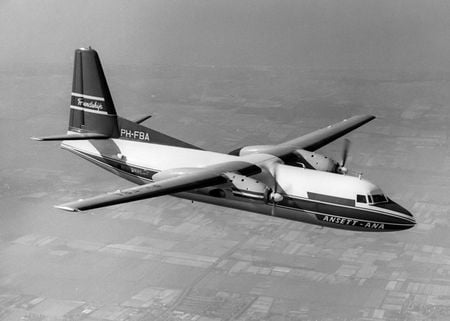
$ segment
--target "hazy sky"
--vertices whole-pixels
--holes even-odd
[[[74,48],[90,45],[99,51],[104,60],[120,64],[150,64],[155,63],[237,65],[293,65],[303,68],[365,68],[388,69],[450,70],[450,2],[446,0],[292,0],[127,0],[70,0],[0,0],[0,63],[11,62],[71,62]]]

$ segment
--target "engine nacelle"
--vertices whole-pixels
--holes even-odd
[[[259,153],[264,154],[267,149],[273,147],[273,145],[255,145],[251,146],[246,146],[233,151],[228,154],[239,156],[243,156],[245,155]]]
[[[258,199],[263,199],[267,197],[267,192],[269,189],[266,184],[253,178],[235,173],[226,173],[224,174],[230,181],[234,185],[233,194],[246,197]]]
[[[340,164],[332,159],[328,157],[321,154],[316,153],[301,149],[297,149],[291,154],[294,156],[283,160],[285,164],[293,166],[300,167],[322,171],[338,173],[342,173]],[[233,151],[230,154],[238,156],[242,156],[259,153],[264,154],[269,149],[273,148],[273,145],[253,145],[240,148]]]
[[[312,169],[321,171],[332,172],[337,172],[339,167],[339,163],[330,158],[326,156],[316,153],[307,151],[302,149],[299,149],[294,151],[295,156],[293,160],[289,160],[286,164],[289,165],[307,168],[308,169]]]

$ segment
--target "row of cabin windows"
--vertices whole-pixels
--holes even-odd
[[[357,202],[361,203],[365,203],[374,204],[387,202],[389,200],[382,194],[367,195],[363,195],[357,194]]]

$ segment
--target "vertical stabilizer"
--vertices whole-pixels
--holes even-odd
[[[71,99],[70,110],[69,131],[81,133],[95,133],[105,135],[109,137],[119,137],[118,123],[116,111],[114,105],[107,83],[99,57],[96,51],[90,48],[86,49],[83,48],[75,50],[74,72]]]

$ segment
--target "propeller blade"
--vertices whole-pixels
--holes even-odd
[[[343,150],[342,159],[341,167],[345,167],[346,162],[348,157],[349,149],[350,149],[351,141],[349,139],[345,139],[344,142],[344,146]]]
[[[275,193],[277,193],[277,187],[276,172],[276,168],[274,168],[273,179],[273,191],[271,196],[272,198],[272,206],[271,215],[274,216],[275,216],[276,208],[276,202],[274,198]]]

